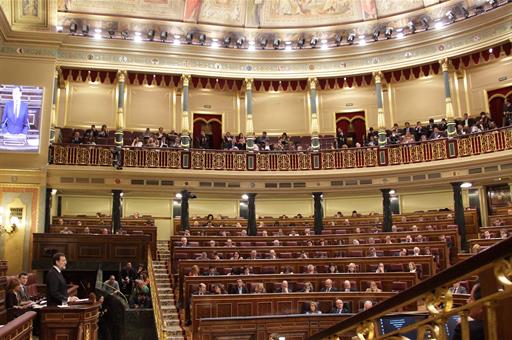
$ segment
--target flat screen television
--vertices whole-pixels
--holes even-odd
[[[0,151],[30,153],[35,153],[39,152],[40,138],[40,130],[42,113],[43,93],[43,88],[34,86],[0,84]]]

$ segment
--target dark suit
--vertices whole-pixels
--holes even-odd
[[[68,297],[67,288],[67,284],[65,279],[62,274],[53,266],[49,271],[46,276],[47,294],[47,305],[52,306],[61,305],[63,301],[67,301]]]
[[[335,307],[332,309],[331,314],[337,314],[350,313],[350,312],[346,305],[344,304],[342,309],[339,309]]]
[[[21,291],[19,293],[21,301],[28,301],[30,300],[30,296],[29,296],[27,287],[23,285],[21,285]]]
[[[17,116],[14,107],[14,101],[8,101],[5,105],[2,118],[1,127],[5,130],[3,131],[12,134],[27,134],[29,127],[28,103],[20,101]]]
[[[473,321],[469,321],[469,326],[470,340],[485,340],[484,323],[482,320],[471,320]],[[459,323],[455,328],[454,330],[454,334],[452,335],[451,340],[460,340],[462,339],[462,335],[461,326]]]
[[[352,292],[356,292],[357,290],[355,288],[351,287],[349,291]],[[347,292],[347,291],[345,288],[341,291],[343,292]]]
[[[338,291],[336,287],[331,287],[329,292],[336,292]],[[328,289],[324,287],[321,289],[321,292],[328,292]]]
[[[232,294],[247,294],[248,292],[247,288],[244,286],[240,288],[237,286],[233,286],[230,291],[229,293]]]
[[[276,293],[283,293],[283,289],[280,287],[279,286],[276,290]],[[288,288],[288,293],[292,293],[293,292],[292,289]]]

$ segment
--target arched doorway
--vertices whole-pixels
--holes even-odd
[[[512,102],[512,86],[505,87],[487,92],[488,97],[488,101],[490,113],[492,120],[496,123],[498,127],[502,127],[504,123],[504,113],[505,99],[507,98]]]
[[[209,140],[210,149],[222,149],[222,114],[211,113],[193,113],[193,143],[194,147],[199,148],[198,142],[202,131],[204,131]]]
[[[344,112],[338,112],[335,114],[336,122],[336,129],[341,128],[347,138],[347,144],[350,146],[354,146],[356,142],[363,144],[365,139],[366,131],[365,111],[361,110],[362,111]]]

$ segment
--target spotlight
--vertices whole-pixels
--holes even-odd
[[[70,33],[75,34],[77,31],[77,24],[75,23],[71,23],[70,26],[69,31],[70,29]]]
[[[109,30],[108,33],[110,38],[112,39],[114,37],[116,32],[113,30]]]
[[[376,29],[373,33],[373,39],[374,41],[378,41],[379,39],[380,34],[380,30]]]
[[[393,189],[392,188],[389,192],[390,195],[395,195],[396,193],[397,192]]]
[[[386,27],[385,34],[386,39],[391,39],[393,31],[393,28],[392,27],[388,27],[387,29]]]
[[[206,41],[206,35],[204,34],[200,34],[199,37],[199,41],[200,45],[203,45],[201,46],[205,45]]]
[[[180,193],[176,193],[175,197],[178,199],[181,199],[182,198],[182,194]]]
[[[217,48],[219,47],[219,43],[217,38],[212,38],[211,47],[213,48]]]
[[[193,33],[189,32],[188,34],[187,32],[186,39],[187,44],[191,44],[193,43],[193,39],[194,37]]]
[[[326,39],[322,39],[321,42],[321,49],[328,49],[328,40]]]
[[[273,41],[273,45],[274,49],[279,49],[281,42],[282,41],[278,38],[275,38]]]
[[[365,35],[361,35],[359,36],[359,40],[358,42],[360,46],[362,46],[366,45]]]
[[[168,32],[166,31],[161,31],[160,34],[160,38],[161,42],[165,42],[166,41],[168,36]]]
[[[451,23],[455,22],[456,21],[456,17],[453,11],[448,11],[446,14],[446,16]]]
[[[416,27],[413,21],[409,21],[408,26],[409,31],[413,34],[416,32]]]
[[[318,42],[318,38],[314,37],[310,40],[310,46],[313,48],[315,48]]]
[[[335,39],[336,46],[340,46],[342,42],[343,36],[340,34],[336,34]]]
[[[265,38],[261,38],[259,42],[260,43],[260,47],[263,49],[265,49],[268,43],[268,40]]]
[[[225,48],[229,47],[229,46],[231,42],[231,38],[230,36],[226,36],[225,38],[224,36],[223,43],[223,44]]]
[[[426,17],[424,18],[423,19],[422,17],[421,22],[425,30],[428,30],[430,26],[429,21]]]
[[[249,47],[248,45],[248,50],[253,51],[255,50],[255,41],[251,40],[248,43]]]
[[[248,200],[248,198],[249,198],[247,194],[244,194],[240,197],[244,200]]]
[[[101,32],[103,31],[99,28],[97,28],[93,31],[95,32],[94,37],[96,39],[101,39],[102,37]]]
[[[351,46],[354,43],[355,35],[354,33],[350,33],[348,37],[347,36],[347,41]]]
[[[136,32],[135,31],[133,40],[137,42],[141,42],[142,40],[141,32]]]
[[[121,35],[123,39],[127,39],[129,36],[129,32],[126,30],[125,30],[121,32]]]
[[[305,39],[306,38],[302,37],[297,41],[297,46],[300,50],[301,49],[304,47],[305,43]]]
[[[82,34],[85,36],[87,36],[89,32],[89,25],[85,24],[83,25],[82,26]]]
[[[397,37],[397,39],[401,39],[404,38],[405,34],[404,36],[404,32],[403,28],[399,28],[401,29],[397,29],[396,39]]]
[[[464,182],[459,186],[462,188],[468,188],[472,187],[472,183],[470,182]]]
[[[285,44],[285,50],[287,51],[291,51],[292,49],[292,43],[290,41],[286,41]]]
[[[470,15],[469,10],[464,7],[461,7],[462,13],[463,11],[464,18],[466,18],[466,20],[469,16]]]
[[[154,39],[155,34],[155,30],[153,29],[149,29],[151,30],[148,30],[147,34],[147,38],[149,41],[153,41]]]
[[[179,45],[181,44],[180,35],[174,35],[173,44],[175,45]]]
[[[245,38],[243,37],[241,37],[237,39],[236,44],[237,48],[242,48],[245,42]]]
[[[492,8],[494,8],[498,7],[499,4],[497,0],[488,0],[488,1]]]
[[[57,26],[56,27],[56,31],[58,32],[62,32],[63,30],[63,26],[59,26],[61,25]]]
[[[444,26],[444,22],[443,24],[442,20],[440,20],[436,22],[434,26],[437,29],[442,29]]]

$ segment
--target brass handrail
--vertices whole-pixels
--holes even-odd
[[[434,339],[446,339],[444,325],[447,319],[458,314],[461,318],[462,339],[469,339],[469,326],[468,321],[469,311],[475,307],[485,306],[487,323],[488,339],[497,340],[496,306],[501,301],[512,296],[512,282],[510,278],[512,274],[512,238],[508,238],[480,253],[460,263],[381,303],[366,311],[360,313],[312,336],[308,339],[337,339],[353,335],[362,340],[399,339],[408,339],[402,335],[417,328],[419,339],[423,339],[426,332],[434,333]],[[493,271],[497,282],[502,288],[473,302],[453,309],[453,297],[448,288],[452,283],[485,271],[488,272]],[[395,331],[384,334],[377,334],[376,324],[379,318],[396,311],[403,306],[417,301],[423,302],[429,314],[427,318]]]
[[[156,281],[154,276],[154,272],[152,256],[151,247],[148,247],[147,261],[148,265],[148,276],[150,283],[150,288],[152,304],[155,323],[158,340],[164,340],[165,338],[164,324],[162,318],[162,314],[160,308],[161,305],[158,297]]]

